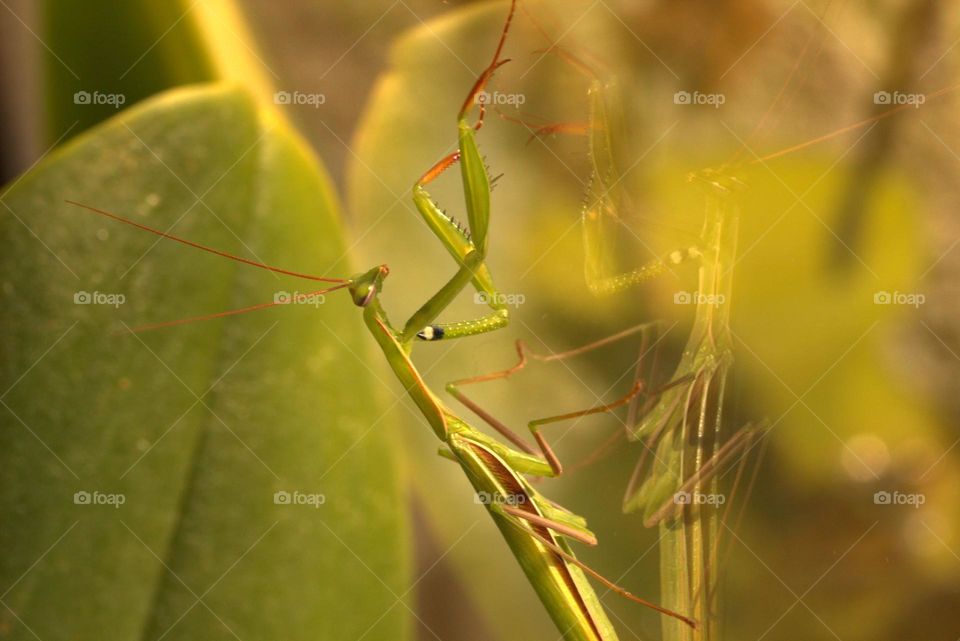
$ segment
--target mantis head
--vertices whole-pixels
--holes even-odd
[[[371,269],[364,273],[356,275],[349,280],[348,289],[351,295],[354,304],[360,307],[366,307],[377,295],[381,291],[383,281],[389,273],[389,268],[385,265],[380,265]]]

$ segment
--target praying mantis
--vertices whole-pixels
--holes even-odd
[[[305,299],[345,288],[353,304],[361,309],[363,321],[395,376],[442,444],[439,454],[459,464],[512,551],[564,639],[579,641],[615,641],[618,637],[587,577],[592,576],[612,591],[673,618],[692,630],[698,623],[692,618],[635,596],[606,579],[577,559],[569,542],[597,545],[597,540],[582,517],[542,496],[526,477],[554,477],[562,472],[561,464],[539,429],[542,425],[575,416],[608,411],[632,401],[644,388],[638,380],[628,394],[612,403],[531,423],[529,427],[540,452],[504,425],[493,419],[460,391],[461,386],[497,375],[476,377],[450,383],[448,390],[513,444],[508,445],[484,433],[446,406],[436,393],[428,387],[410,356],[415,344],[476,336],[506,327],[510,319],[487,266],[491,181],[477,145],[476,133],[483,125],[484,103],[476,100],[498,68],[509,61],[501,57],[518,0],[512,0],[492,61],[479,76],[468,93],[457,116],[458,149],[435,164],[415,182],[411,194],[418,213],[457,264],[456,273],[401,326],[390,322],[379,298],[390,270],[382,264],[349,278],[318,277],[253,261],[184,239],[82,203],[67,201],[98,215],[248,266],[286,275],[326,283],[322,289],[297,296]],[[455,164],[459,164],[466,208],[467,226],[442,212],[425,188]],[[490,311],[478,318],[454,322],[437,321],[458,295],[471,284],[487,303]],[[276,301],[204,316],[138,327],[133,331],[146,331],[188,322],[223,317],[285,304],[291,300]],[[480,111],[476,122],[469,122],[475,106]]]

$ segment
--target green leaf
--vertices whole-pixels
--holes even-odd
[[[108,220],[63,201],[76,200],[228,252],[305,272],[349,276],[335,198],[324,171],[295,135],[268,113],[259,112],[248,93],[222,84],[170,91],[112,119],[56,151],[2,194],[2,432],[0,451],[1,583],[6,591],[0,625],[4,638],[83,639],[406,639],[409,618],[395,600],[409,585],[408,528],[389,431],[380,429],[380,390],[364,361],[369,343],[357,310],[342,291],[329,294],[322,304],[288,306],[133,335],[125,328],[271,302],[277,292],[312,291],[324,283],[299,281],[206,254]],[[276,504],[275,492],[313,496],[312,505]],[[96,504],[122,495],[122,505]]]
[[[182,85],[217,80],[236,80],[263,97],[270,92],[264,64],[253,51],[253,42],[233,0],[206,0],[200,3],[189,0],[130,0],[120,3],[104,0],[43,0],[43,36],[46,47],[42,49],[45,77],[46,137],[51,144],[68,131],[74,135],[116,114],[117,110],[128,107],[159,92]]]

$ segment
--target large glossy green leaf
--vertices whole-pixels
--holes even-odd
[[[77,2],[70,0],[46,0],[42,2],[45,86],[46,136],[50,144],[68,132],[73,135],[156,93],[185,84],[225,79],[240,81],[249,89],[265,96],[270,91],[266,76],[270,73],[254,51],[254,43],[233,0],[212,0],[201,2],[185,0],[131,0],[120,3],[104,0]]]
[[[276,292],[310,291],[318,284],[274,275],[184,247],[96,216],[63,201],[74,199],[233,253],[307,272],[348,275],[335,196],[321,167],[295,135],[236,87],[213,85],[164,93],[73,140],[2,193],[2,401],[0,578],[4,591],[0,628],[3,638],[82,639],[406,639],[408,618],[396,599],[409,583],[407,523],[389,433],[379,425],[381,391],[364,362],[368,343],[357,311],[342,292],[331,293],[323,304],[290,306],[134,335],[125,328],[272,301]],[[313,506],[278,502],[276,492],[313,496]]]

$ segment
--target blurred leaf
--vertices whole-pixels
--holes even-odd
[[[253,43],[233,0],[167,0],[130,0],[120,3],[103,0],[44,0],[43,56],[45,75],[46,138],[51,144],[68,130],[74,135],[114,115],[116,111],[162,91],[182,85],[213,80],[235,80],[262,97],[269,95],[270,83],[264,76],[264,65],[253,51]]]
[[[122,331],[129,326],[215,312],[271,301],[275,292],[317,288],[164,241],[63,203],[71,198],[232,253],[306,272],[348,275],[335,197],[324,171],[291,130],[257,109],[247,92],[220,85],[170,91],[115,118],[59,149],[3,193],[2,415],[0,506],[6,526],[0,532],[2,584],[8,588],[0,624],[3,638],[84,639],[405,639],[410,618],[396,600],[410,582],[408,523],[389,431],[377,429],[380,392],[363,360],[369,343],[356,308],[338,291],[318,307],[295,305],[136,335]],[[276,504],[276,491],[324,496],[320,506]],[[107,495],[123,496],[122,506],[96,504]]]
[[[830,484],[845,458],[849,477],[875,481],[884,473],[847,449],[846,441],[859,433],[871,433],[895,449],[906,439],[935,437],[938,427],[933,415],[918,392],[905,387],[883,353],[895,326],[911,309],[898,304],[877,304],[874,297],[885,292],[915,293],[923,264],[918,193],[895,171],[888,172],[865,204],[866,229],[861,243],[843,247],[831,230],[839,229],[839,203],[850,176],[842,167],[828,173],[828,161],[813,163],[800,159],[789,159],[774,166],[775,176],[762,169],[743,176],[752,187],[745,197],[741,246],[743,253],[735,277],[737,363],[748,376],[747,389],[762,395],[769,418],[784,421],[774,434],[779,447],[790,454],[786,463],[809,483]],[[831,252],[849,252],[850,266],[838,269],[830,260]],[[802,202],[790,207],[799,194],[804,194]]]

